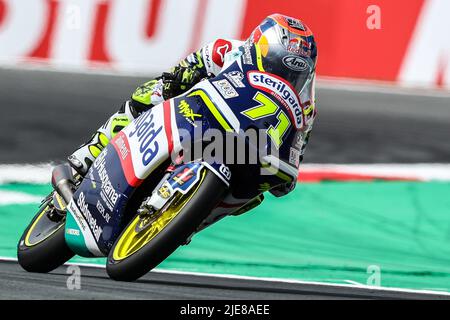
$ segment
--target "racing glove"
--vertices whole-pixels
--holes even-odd
[[[163,96],[164,100],[169,99],[183,93],[199,82],[201,79],[201,72],[194,68],[177,66],[173,68],[172,67],[171,72],[162,74],[163,88]]]

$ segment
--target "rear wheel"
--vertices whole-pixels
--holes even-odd
[[[107,262],[107,273],[113,279],[123,281],[132,281],[144,275],[163,261],[181,245],[185,243],[188,238],[197,228],[222,198],[227,187],[215,174],[205,168],[201,174],[201,180],[186,194],[177,193],[169,204],[151,216],[135,216],[116,241],[109,254]]]
[[[24,232],[19,242],[17,255],[19,264],[26,270],[30,272],[38,272],[43,273],[50,272],[70,259],[74,254],[67,245],[65,241],[65,217],[56,213],[51,195],[40,207],[38,212]]]

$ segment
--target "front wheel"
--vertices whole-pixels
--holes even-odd
[[[34,218],[24,232],[18,244],[18,262],[24,270],[31,272],[37,272],[44,273],[49,272],[68,261],[74,254],[67,245],[65,241],[65,217],[56,214],[54,210],[52,197],[50,195],[41,206]]]
[[[157,218],[143,217],[137,215],[124,230],[116,241],[109,254],[106,267],[108,275],[113,279],[121,281],[133,281],[147,273],[163,261],[181,245],[185,243],[187,239],[222,199],[227,187],[215,174],[205,168],[201,174],[201,180],[185,195],[180,193],[176,194],[170,205],[157,214]]]

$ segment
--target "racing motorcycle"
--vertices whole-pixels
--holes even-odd
[[[42,202],[37,213],[24,232],[18,244],[18,262],[26,270],[32,272],[48,272],[63,264],[75,255],[86,257],[107,257],[106,268],[108,275],[115,280],[134,281],[157,266],[180,246],[189,243],[193,235],[228,215],[238,215],[245,204],[261,201],[260,195],[271,188],[286,183],[291,183],[297,176],[302,135],[308,120],[297,94],[288,82],[277,76],[266,72],[259,62],[260,54],[254,45],[245,44],[217,76],[201,81],[187,92],[153,107],[142,114],[115,136],[96,159],[84,177],[74,173],[68,164],[57,165],[53,170],[51,179],[53,190]],[[196,129],[205,132],[212,129],[244,141],[247,155],[258,151],[257,160],[253,163],[208,159],[203,155],[186,157],[187,153],[199,142],[206,143],[204,135],[195,134]],[[249,129],[264,133],[256,142],[246,135]]]

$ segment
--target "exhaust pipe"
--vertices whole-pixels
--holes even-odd
[[[52,179],[51,179],[53,187],[58,194],[63,198],[66,204],[68,204],[72,198],[75,188],[75,183],[73,179],[72,169],[71,169],[70,165],[66,163],[67,164],[62,164],[55,167],[52,172]]]

